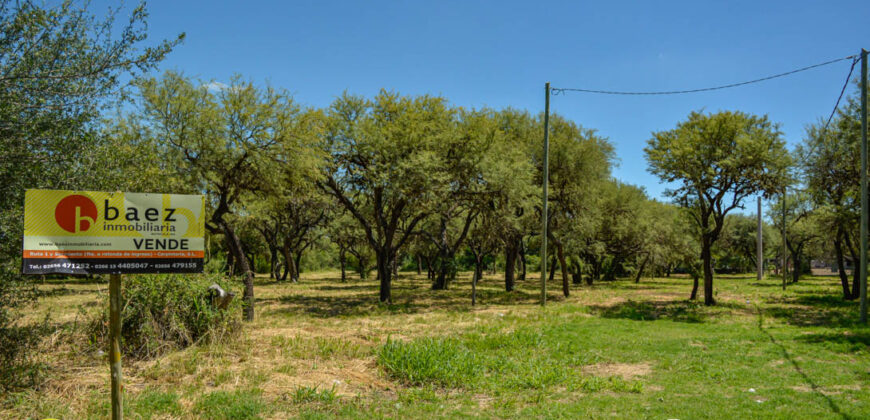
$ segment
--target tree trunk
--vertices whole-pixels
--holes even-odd
[[[339,259],[341,274],[341,282],[346,282],[346,252],[344,248],[341,248],[339,254]]]
[[[569,297],[570,291],[569,287],[570,283],[568,271],[566,261],[564,254],[563,246],[559,242],[556,247],[558,259],[561,267],[563,281],[562,282],[563,295],[566,297]]]
[[[792,283],[797,283],[799,279],[801,268],[801,260],[800,255],[799,257],[800,252],[796,253],[792,253],[792,258],[794,266],[792,273]]]
[[[843,291],[843,296],[845,300],[852,300],[855,298],[851,293],[849,286],[849,282],[845,267],[845,261],[842,249],[842,229],[838,230],[837,238],[834,242],[835,253],[838,269],[838,273],[841,283]]]
[[[858,250],[854,248],[851,240],[847,231],[844,235],[845,242],[852,258],[853,264],[853,281],[851,295],[853,299],[860,297],[860,259],[858,254]]]
[[[422,259],[420,255],[418,253],[416,257],[417,265],[417,275],[421,275],[422,273]]]
[[[379,299],[381,303],[391,303],[391,294],[392,260],[390,250],[378,249],[377,253],[378,275],[380,283],[379,292]]]
[[[285,246],[282,249],[282,254],[284,259],[284,263],[283,272],[279,279],[281,281],[286,281],[292,270],[292,259],[291,254],[289,248]]]
[[[693,286],[690,297],[690,300],[696,300],[697,298],[697,293],[699,286],[699,277],[697,273],[693,271],[691,274],[693,279]]]
[[[649,259],[649,255],[647,255],[638,269],[635,279],[635,283],[639,283],[646,265],[647,265]]]
[[[704,290],[704,300],[705,305],[715,305],[715,301],[713,297],[713,273],[711,249],[712,245],[712,241],[710,237],[705,234],[702,237],[702,251],[701,258],[703,262]]]
[[[293,253],[288,252],[285,256],[286,262],[287,264],[291,282],[298,282],[298,273],[295,259],[292,254]]]
[[[516,245],[514,241],[509,241],[505,248],[505,290],[509,292],[514,290],[515,284],[515,262],[518,254]]]
[[[555,273],[557,265],[557,260],[554,256],[550,261],[550,269],[548,277],[548,283],[552,283],[554,281],[555,277]]]
[[[443,247],[439,252],[437,262],[438,269],[437,276],[432,284],[432,290],[447,290],[449,281],[451,276],[450,275],[452,260],[453,256],[447,252]]]
[[[231,249],[227,249],[226,268],[227,275],[230,277],[234,277],[235,266],[235,262],[234,253]],[[227,245],[229,243],[229,239],[227,239]]]
[[[472,279],[472,306],[476,306],[476,288],[477,282],[479,278],[480,266],[480,258],[476,258],[475,268]]]
[[[228,247],[232,251],[234,259],[238,264],[240,270],[243,274],[244,288],[243,298],[244,306],[244,316],[247,321],[254,321],[254,291],[253,286],[254,276],[247,262],[241,242],[230,225],[223,221],[222,226],[227,242]]]
[[[527,268],[526,252],[526,248],[521,239],[519,250],[519,261],[521,265],[522,269],[519,275],[519,280],[523,281],[526,280]]]
[[[301,272],[301,259],[302,251],[298,251],[300,252],[295,253],[294,264],[294,273],[293,271],[294,277],[292,278],[292,282],[296,283],[300,280]]]
[[[482,279],[484,268],[485,268],[483,262],[483,257],[482,255],[480,256],[475,256],[475,273],[477,276],[478,282],[481,278]]]
[[[278,264],[278,250],[276,246],[271,245],[269,246],[270,256],[270,279],[278,280],[278,272],[277,268]]]

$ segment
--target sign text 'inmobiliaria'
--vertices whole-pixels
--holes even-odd
[[[70,274],[144,273],[189,273],[202,271],[204,251],[204,197],[200,195],[150,194],[135,193],[41,190],[27,190],[25,197],[23,264],[23,274],[65,273]]]

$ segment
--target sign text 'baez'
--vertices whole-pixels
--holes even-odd
[[[43,190],[27,190],[25,197],[23,274],[67,273],[73,274],[201,272],[203,267],[204,247],[204,196],[190,195]]]

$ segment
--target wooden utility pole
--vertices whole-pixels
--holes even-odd
[[[782,196],[782,288],[784,292],[786,290],[787,272],[787,236],[786,213],[786,209],[787,187],[784,186]]]
[[[860,320],[862,324],[867,324],[867,279],[868,217],[868,197],[867,172],[868,168],[867,131],[867,59],[868,51],[862,48],[861,55],[861,140],[861,177],[860,181],[861,189],[861,216],[860,229],[861,241],[859,274],[860,278]]]
[[[762,199],[760,195],[757,199],[757,279],[760,283],[763,277],[763,248],[762,239],[763,241],[762,232]]]
[[[121,358],[120,340],[121,330],[121,300],[120,296],[121,286],[121,274],[111,274],[109,287],[110,291],[110,340],[109,357],[111,376],[111,398],[112,420],[120,420],[123,418],[122,402],[122,381]]]
[[[545,82],[545,102],[544,125],[543,173],[542,220],[541,283],[541,304],[543,307],[546,303],[547,258],[548,220],[548,166],[549,144],[549,115],[550,93],[550,82]]]

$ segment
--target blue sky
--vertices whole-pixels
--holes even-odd
[[[227,82],[232,74],[290,90],[301,104],[324,107],[344,91],[370,96],[385,88],[405,94],[441,94],[454,104],[469,107],[513,107],[536,112],[543,110],[543,84],[549,80],[553,86],[619,90],[658,90],[689,89],[753,79],[852,54],[870,46],[870,2],[740,1],[608,1],[586,2],[442,1],[376,1],[354,2],[312,1],[190,1],[154,1],[149,4],[151,39],[168,38],[185,31],[188,39],[162,64],[161,69],[175,69],[203,79]],[[830,114],[850,64],[843,62],[780,79],[723,91],[678,96],[636,97],[570,94],[553,97],[551,109],[611,139],[620,160],[613,173],[620,180],[645,187],[651,196],[659,199],[664,188],[648,171],[642,150],[653,131],[671,129],[692,110],[736,110],[767,115],[779,124],[791,148],[801,140],[806,125]],[[91,3],[95,13],[105,9],[105,2]]]

